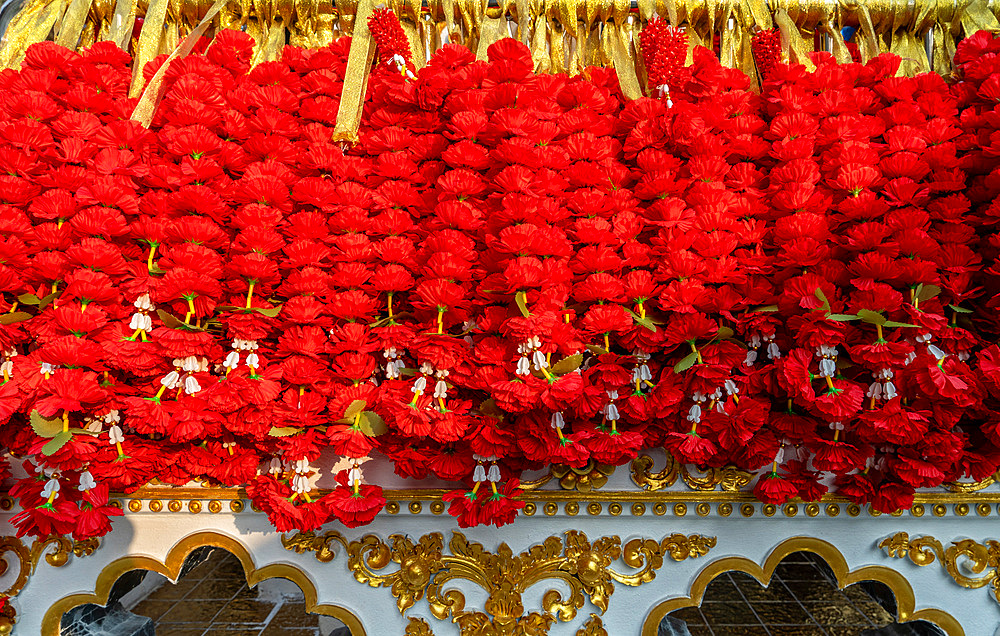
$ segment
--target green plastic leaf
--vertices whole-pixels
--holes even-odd
[[[359,426],[362,432],[368,436],[378,436],[386,432],[388,428],[383,419],[377,414],[370,411],[362,411]]]
[[[656,325],[648,318],[643,318],[638,314],[634,312],[626,307],[625,309],[632,317],[636,323],[645,328],[655,333],[657,329]]]
[[[777,312],[779,309],[778,305],[767,305],[763,306],[757,307],[752,310],[754,312]]]
[[[59,292],[54,292],[40,299],[39,305],[39,309],[45,309],[47,306],[49,304],[59,296]]]
[[[520,311],[525,318],[531,317],[531,314],[527,307],[525,299],[525,295],[521,293],[515,293],[515,301]]]
[[[829,314],[827,317],[828,320],[841,321],[851,321],[860,319],[860,317],[856,315],[838,314]]]
[[[75,435],[89,435],[93,437],[97,437],[100,433],[80,428],[70,428],[68,431]]]
[[[886,325],[887,319],[880,313],[866,309],[860,309],[857,313],[858,317],[863,321],[867,323],[879,325]]]
[[[716,339],[721,340],[726,340],[731,338],[734,336],[734,332],[731,328],[724,326],[718,328],[717,332]]]
[[[275,437],[285,437],[293,435],[297,433],[301,432],[301,429],[294,427],[271,427],[268,435]]]
[[[950,308],[957,313],[961,313],[966,314],[973,313],[973,311],[971,310],[954,305],[949,305]]]
[[[0,315],[0,325],[8,325],[28,320],[28,319],[32,318],[32,314],[24,312],[16,311],[11,313],[7,313]]]
[[[51,455],[59,450],[72,438],[73,434],[68,431],[60,431],[51,440],[42,447],[41,452],[46,456]]]
[[[165,327],[172,328],[185,328],[189,326],[187,325],[174,316],[162,310],[157,310],[157,314]]]
[[[935,285],[921,285],[918,286],[915,294],[916,298],[921,301],[925,301],[935,297],[941,292],[941,288]]]
[[[19,303],[27,305],[37,305],[42,301],[34,294],[26,293],[26,294],[19,295],[17,299]]]
[[[816,288],[814,294],[823,304],[822,308],[828,313],[831,309],[830,304],[827,298],[821,288]]]
[[[886,321],[882,326],[893,328],[918,328],[918,325],[911,324],[907,323],[903,323],[892,321]]]
[[[552,365],[551,370],[552,373],[558,375],[564,375],[576,370],[581,366],[583,359],[582,354],[575,354],[564,358]]]
[[[674,366],[674,372],[679,373],[689,368],[694,365],[697,360],[698,356],[697,352],[691,352]]]
[[[345,419],[353,419],[356,415],[364,410],[368,403],[364,400],[353,400],[345,411],[344,416]]]
[[[279,305],[275,307],[269,308],[254,308],[254,311],[263,315],[270,318],[276,317],[280,312],[283,307]]]
[[[588,344],[586,346],[587,350],[596,355],[603,355],[609,353],[609,351],[598,345]]]
[[[62,431],[62,422],[61,418],[47,418],[40,415],[37,410],[33,410],[30,415],[30,420],[31,426],[34,432],[41,437],[48,438],[52,438]]]

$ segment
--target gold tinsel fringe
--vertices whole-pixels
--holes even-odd
[[[179,53],[179,43],[200,25],[202,29],[243,29],[256,40],[253,63],[277,59],[284,44],[313,48],[323,46],[344,35],[354,35],[337,127],[337,138],[348,142],[354,139],[374,46],[367,31],[367,17],[375,6],[387,5],[399,16],[419,69],[445,42],[460,43],[484,60],[490,43],[512,36],[529,46],[537,71],[577,74],[590,65],[616,67],[624,95],[632,99],[643,94],[644,75],[637,37],[646,21],[658,16],[686,29],[691,47],[719,45],[721,63],[745,71],[756,85],[757,75],[750,46],[751,36],[756,29],[780,28],[785,59],[810,66],[809,53],[817,48],[831,51],[839,61],[851,59],[840,31],[845,24],[858,28],[854,38],[864,61],[886,51],[902,57],[901,73],[912,74],[928,71],[949,75],[957,39],[983,29],[1000,32],[1000,0],[721,0],[638,0],[634,10],[629,0],[500,0],[498,7],[489,8],[486,0],[221,0],[133,0],[28,0],[11,22],[0,46],[0,68],[16,68],[30,44],[48,39],[73,49],[108,40],[135,52],[131,94],[138,97],[143,89],[142,67],[160,53]],[[144,19],[138,38],[131,42],[136,17]]]

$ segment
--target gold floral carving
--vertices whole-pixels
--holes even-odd
[[[944,488],[951,492],[960,493],[971,493],[980,491],[997,482],[1000,477],[1000,471],[981,480],[973,482],[962,482],[956,481],[943,484]]]
[[[348,566],[358,581],[374,587],[389,588],[402,614],[424,598],[432,615],[441,621],[449,618],[460,626],[462,636],[544,636],[555,621],[571,622],[587,600],[603,612],[607,610],[616,583],[634,587],[652,581],[667,556],[675,561],[706,555],[716,543],[716,538],[675,533],[659,541],[635,538],[623,544],[619,536],[605,537],[592,541],[582,532],[570,530],[563,537],[553,536],[516,556],[505,542],[494,552],[487,551],[481,544],[469,541],[461,532],[454,532],[445,555],[442,533],[426,534],[415,542],[402,534],[391,535],[387,542],[371,534],[351,542],[334,530],[318,536],[310,531],[281,537],[284,548],[300,553],[314,552],[317,559],[326,563],[334,558],[334,544],[340,544],[348,555]],[[565,598],[560,590],[550,589],[543,594],[541,611],[528,611],[522,603],[522,593],[533,584],[548,580],[559,580],[570,590]],[[465,608],[465,594],[449,585],[454,581],[468,581],[489,593],[482,612]],[[429,634],[419,620],[411,620],[407,634]],[[619,559],[635,572],[623,573],[610,567]],[[392,563],[399,565],[393,572],[381,572]]]
[[[406,636],[434,636],[433,632],[426,620],[419,618],[411,617],[403,635]]]
[[[604,629],[603,622],[599,615],[592,613],[590,619],[576,632],[576,636],[608,636],[608,632]]]
[[[664,469],[658,472],[652,472],[653,460],[649,455],[639,455],[631,462],[630,471],[633,482],[645,490],[656,491],[672,486],[679,476],[691,488],[701,491],[711,491],[721,487],[721,491],[732,492],[740,491],[752,481],[752,474],[733,466],[711,467],[696,471],[677,461],[667,452],[667,464]]]
[[[941,564],[956,583],[965,588],[976,589],[990,585],[995,599],[1000,603],[1000,542],[991,539],[982,544],[970,539],[956,541],[946,548],[938,540],[931,536],[923,536],[910,539],[906,532],[899,532],[882,540],[879,545],[890,557],[901,558],[908,557],[917,566],[928,566],[937,560]],[[958,564],[959,559],[965,559],[966,570],[980,576],[968,577],[960,571]]]
[[[80,557],[90,555],[99,547],[99,539],[92,538],[81,541],[74,541],[64,536],[54,535],[44,539],[36,539],[30,549],[19,538],[11,536],[0,537],[0,576],[5,575],[10,566],[3,556],[10,552],[17,558],[18,570],[16,578],[4,591],[0,592],[0,598],[9,599],[18,595],[24,588],[43,556],[47,563],[55,567],[61,567],[68,562],[70,553]],[[0,636],[12,633],[13,627],[16,620],[16,613],[12,605],[7,601],[0,610]]]
[[[615,471],[616,467],[612,465],[599,463],[591,459],[584,467],[573,467],[562,464],[555,464],[551,465],[547,474],[538,479],[520,483],[521,490],[537,490],[553,479],[557,479],[561,489],[566,491],[589,492],[602,488],[607,482],[610,475]]]

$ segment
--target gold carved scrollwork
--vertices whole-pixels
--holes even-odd
[[[90,555],[100,546],[99,539],[92,538],[81,541],[75,541],[63,536],[54,535],[44,539],[36,539],[30,549],[19,538],[11,536],[0,537],[0,576],[6,574],[10,564],[2,557],[10,552],[17,558],[18,570],[16,578],[4,591],[0,592],[0,599],[9,599],[18,595],[26,585],[30,576],[35,570],[43,555],[47,563],[55,567],[61,567],[67,563],[71,553],[79,557]],[[16,613],[10,602],[5,602],[0,610],[0,636],[12,633],[13,627],[16,620]]]
[[[584,467],[573,467],[562,464],[555,464],[551,465],[547,474],[538,479],[520,483],[520,489],[525,490],[536,490],[554,479],[558,480],[561,490],[583,492],[589,492],[602,488],[607,482],[610,475],[615,471],[616,467],[608,464],[603,464],[590,460]]]
[[[608,632],[604,629],[603,622],[599,615],[592,613],[590,619],[576,632],[576,636],[608,636]]]
[[[675,533],[659,541],[634,538],[623,545],[619,536],[603,537],[592,541],[580,531],[567,531],[563,537],[553,536],[517,555],[503,542],[495,552],[487,551],[481,544],[467,540],[461,532],[454,532],[445,555],[441,533],[426,534],[415,542],[403,535],[391,535],[386,542],[371,534],[350,542],[335,531],[318,536],[311,532],[282,537],[284,548],[298,552],[316,552],[316,558],[325,562],[335,558],[331,543],[340,543],[347,551],[349,568],[358,581],[374,587],[390,588],[401,614],[425,597],[431,615],[440,620],[449,618],[460,626],[462,636],[545,636],[555,621],[571,622],[588,599],[603,612],[607,610],[616,583],[634,587],[653,580],[665,557],[678,561],[703,555],[716,545],[716,538]],[[545,580],[561,580],[570,592],[564,597],[561,591],[551,588],[543,594],[541,611],[527,611],[521,598],[525,589]],[[454,581],[466,581],[481,587],[489,595],[482,611],[466,610],[464,593],[449,586]],[[406,634],[414,636],[431,636],[430,627],[421,619],[411,619]],[[599,619],[591,618],[578,634],[595,635],[605,633]],[[619,559],[636,572],[622,573],[610,567]],[[400,566],[395,571],[382,573],[392,562]]]
[[[673,485],[679,476],[690,488],[701,491],[711,491],[721,487],[721,491],[738,492],[748,485],[752,479],[751,473],[739,469],[733,466],[711,467],[701,471],[696,471],[677,461],[667,452],[667,466],[659,472],[652,472],[653,460],[647,455],[640,455],[634,459],[630,466],[631,476],[634,483],[648,491],[657,491]],[[695,472],[704,472],[700,476]]]
[[[961,482],[957,481],[944,484],[944,488],[951,492],[962,493],[968,493],[977,492],[984,489],[993,484],[998,482],[1000,478],[1000,471],[983,479],[975,482]]]
[[[906,532],[899,532],[882,540],[879,545],[890,557],[901,558],[908,557],[917,566],[926,566],[932,564],[935,560],[939,561],[956,583],[965,588],[976,589],[991,585],[994,598],[1000,603],[1000,542],[992,540],[981,543],[968,539],[956,541],[946,548],[936,538],[929,536],[916,537],[911,540]],[[978,576],[971,577],[964,574],[959,570],[958,563],[959,559],[964,559],[967,570]]]

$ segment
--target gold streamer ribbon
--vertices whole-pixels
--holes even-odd
[[[162,98],[164,89],[163,80],[166,71],[174,59],[188,55],[211,24],[214,18],[225,4],[227,0],[217,0],[196,28],[191,31],[158,69],[143,92],[130,118],[148,128],[152,121],[157,106]]]
[[[26,49],[32,44],[45,40],[63,13],[65,5],[62,0],[38,0],[29,2],[10,23],[0,46],[0,57],[3,61],[3,68],[15,68],[19,67],[24,57]]]
[[[775,12],[774,19],[780,31],[784,54],[791,63],[804,64],[809,72],[816,69],[809,56],[810,50],[805,47],[799,29],[789,16],[785,9],[781,8]]]
[[[136,47],[133,65],[133,76],[129,94],[131,98],[140,95],[144,83],[143,70],[146,64],[158,54],[168,7],[170,0],[150,0]]]
[[[375,0],[360,0],[354,22],[354,31],[351,42],[341,98],[332,141],[356,144],[369,75],[375,52],[375,45],[368,26],[368,21],[373,11]],[[445,0],[446,7],[450,4],[449,0]]]
[[[134,29],[134,25],[136,17],[137,0],[117,0],[113,16],[111,21],[109,30],[104,39],[115,43],[124,50],[127,50]]]

